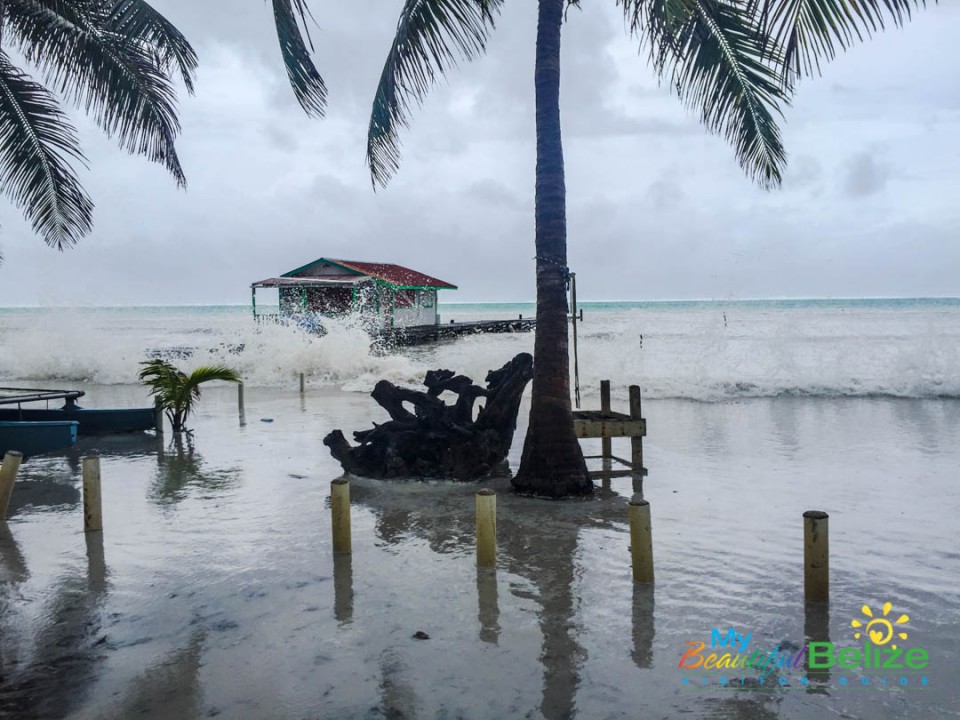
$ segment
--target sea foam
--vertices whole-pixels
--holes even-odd
[[[704,401],[791,395],[834,397],[849,396],[960,397],[960,302],[832,302],[587,304],[583,323],[577,324],[579,381],[583,397],[594,403],[601,379],[611,380],[615,400],[625,402],[627,385],[639,383],[646,398],[686,398]],[[428,369],[449,368],[482,383],[488,371],[500,367],[518,352],[533,352],[532,333],[479,335],[419,347],[386,349],[375,346],[358,322],[326,321],[327,334],[318,337],[292,325],[254,322],[248,308],[218,307],[34,309],[0,309],[0,379],[38,385],[53,383],[135,384],[140,362],[153,354],[170,357],[185,371],[202,364],[222,363],[239,369],[248,385],[290,385],[302,371],[311,384],[368,393],[379,378],[409,386],[418,385]],[[493,306],[440,307],[444,321],[502,317],[506,309]],[[511,306],[509,313],[533,314],[533,306]]]

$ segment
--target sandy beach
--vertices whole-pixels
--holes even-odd
[[[949,399],[759,397],[717,404],[675,399],[649,399],[644,495],[652,507],[656,584],[651,588],[631,583],[627,509],[632,480],[616,478],[590,502],[550,502],[514,497],[504,477],[481,483],[499,491],[497,572],[478,572],[474,560],[474,484],[389,482],[352,478],[353,556],[333,557],[328,483],[342,474],[319,440],[328,428],[358,429],[380,415],[366,394],[309,385],[303,397],[291,386],[246,389],[246,426],[239,427],[234,387],[210,387],[199,406],[191,448],[150,437],[120,438],[25,463],[0,546],[0,713],[15,718],[479,718],[510,717],[883,718],[954,717],[960,700],[955,671],[960,640],[960,558],[953,529],[958,500],[960,404]],[[812,675],[808,685],[789,672],[767,687],[721,687],[717,674],[682,670],[677,666],[690,641],[708,641],[713,627],[751,632],[756,648],[799,647],[813,635],[853,645],[851,619],[885,602],[910,615],[909,644],[929,651],[930,666],[921,674],[857,672]],[[810,508],[830,513],[832,594],[828,612],[804,609],[801,514]],[[83,534],[78,458],[94,449],[102,459],[105,528],[101,539]],[[136,386],[90,386],[100,406],[135,403],[146,396]],[[524,428],[521,423],[510,461],[516,467]]]

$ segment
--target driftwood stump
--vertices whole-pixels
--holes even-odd
[[[473,384],[471,379],[448,370],[428,371],[424,381],[426,392],[401,388],[385,380],[378,381],[371,395],[390,415],[391,420],[372,429],[352,433],[358,446],[351,446],[340,430],[333,430],[323,441],[346,472],[361,476],[381,478],[441,478],[471,480],[483,477],[505,460],[512,443],[522,392],[532,377],[533,359],[529,353],[521,353],[501,368],[486,375],[486,389]],[[447,390],[458,396],[456,402],[450,406],[438,397]],[[485,398],[485,404],[473,420],[474,403],[479,396]]]

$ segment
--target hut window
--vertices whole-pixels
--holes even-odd
[[[421,306],[424,308],[430,308],[434,307],[434,292],[429,290],[421,291]]]
[[[396,292],[395,301],[395,307],[411,307],[415,306],[416,297],[415,295],[415,291],[411,290],[401,290]]]

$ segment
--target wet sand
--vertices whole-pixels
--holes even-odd
[[[955,532],[960,461],[960,400],[776,398],[710,404],[683,400],[647,400],[644,497],[652,504],[656,587],[634,586],[631,580],[626,505],[634,489],[629,478],[615,479],[590,502],[550,502],[513,497],[506,477],[482,483],[498,489],[498,571],[478,573],[473,560],[473,485],[352,479],[353,556],[332,556],[328,483],[342,474],[320,441],[329,428],[361,429],[380,416],[367,395],[323,389],[246,388],[246,427],[238,426],[234,389],[211,386],[200,402],[192,444],[146,436],[83,444],[68,452],[24,464],[6,529],[0,529],[0,715],[19,718],[617,718],[956,718],[960,637],[960,550]],[[712,628],[749,631],[757,648],[801,646],[810,637],[856,647],[850,620],[887,601],[910,617],[907,645],[929,651],[925,688],[915,673],[879,686],[880,674],[836,673],[755,688],[720,687],[715,673],[683,671],[677,665],[689,641],[709,641]],[[827,612],[803,605],[802,512],[811,508],[830,513],[832,599]],[[95,450],[102,458],[105,533],[83,536],[79,457]],[[98,406],[142,403],[140,387],[86,387]],[[522,426],[510,457],[514,467],[521,451]],[[627,455],[627,440],[615,441],[615,454]]]

